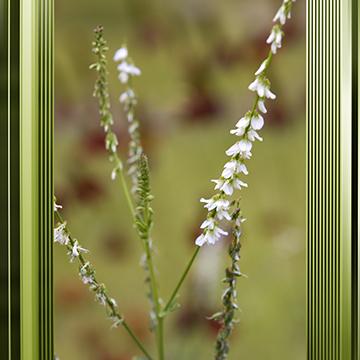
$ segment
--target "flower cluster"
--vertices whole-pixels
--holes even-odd
[[[97,60],[94,64],[90,65],[90,69],[94,69],[98,73],[98,77],[95,83],[94,92],[94,96],[97,97],[99,105],[99,110],[101,125],[104,129],[106,135],[105,142],[105,147],[110,156],[110,160],[114,165],[111,175],[111,179],[115,180],[117,176],[122,170],[123,167],[122,162],[117,154],[118,138],[112,129],[113,121],[113,117],[110,110],[110,101],[107,78],[107,67],[106,53],[108,50],[107,44],[103,36],[103,28],[99,26],[94,30],[95,34],[95,41],[92,43],[93,47],[92,51],[96,55]]]
[[[240,190],[248,185],[240,178],[248,173],[245,162],[251,158],[253,145],[255,141],[263,141],[258,132],[264,125],[264,119],[262,115],[266,113],[265,101],[269,99],[274,100],[276,97],[270,88],[270,82],[266,75],[266,72],[271,62],[273,56],[281,46],[282,39],[284,35],[282,28],[286,21],[286,19],[291,17],[291,8],[294,0],[284,0],[274,19],[275,23],[267,40],[270,45],[270,50],[266,58],[255,73],[255,79],[249,86],[249,90],[253,91],[256,95],[253,108],[249,111],[236,123],[235,128],[229,132],[238,137],[238,141],[226,150],[226,155],[231,158],[224,166],[220,178],[212,180],[215,184],[215,188],[218,192],[214,196],[209,199],[201,199],[200,201],[206,204],[203,206],[208,210],[207,219],[201,224],[202,233],[195,241],[196,245],[201,246],[205,244],[214,244],[222,237],[228,235],[220,226],[219,222],[223,219],[230,220],[229,212],[231,209],[230,202],[228,198],[233,195],[234,190]]]
[[[110,297],[108,295],[104,284],[98,282],[95,275],[95,270],[89,261],[85,261],[83,254],[88,252],[88,250],[82,247],[78,241],[71,236],[66,223],[62,218],[59,212],[61,206],[54,204],[54,212],[58,222],[57,227],[54,228],[54,242],[67,247],[70,262],[77,260],[79,264],[79,274],[80,278],[85,285],[89,286],[89,289],[94,292],[96,301],[102,305],[105,306],[109,317],[113,324],[112,326],[118,326],[123,322],[123,318],[118,311],[116,301]]]
[[[141,70],[133,64],[129,57],[127,48],[123,46],[115,52],[113,59],[116,62],[121,62],[118,66],[119,76],[119,80],[124,84],[126,84],[126,90],[120,95],[119,100],[123,106],[128,122],[128,131],[130,138],[128,164],[129,166],[128,173],[131,177],[132,181],[132,191],[136,193],[137,185],[137,178],[139,161],[143,151],[141,144],[139,129],[139,122],[135,116],[135,108],[137,104],[137,98],[134,90],[132,87],[132,77],[141,75]]]

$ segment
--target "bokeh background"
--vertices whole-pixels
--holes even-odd
[[[140,98],[138,113],[141,120],[143,142],[151,163],[155,215],[154,240],[157,252],[155,257],[162,297],[166,300],[193,251],[198,228],[205,214],[198,198],[211,196],[213,186],[209,180],[218,176],[226,159],[224,152],[235,140],[228,131],[252,104],[253,94],[246,89],[268,49],[265,42],[280,0],[128,0],[78,1],[62,0],[56,2],[56,40],[55,73],[56,81],[55,190],[73,234],[91,251],[90,259],[96,267],[98,276],[117,300],[123,313],[144,342],[151,348],[152,341],[147,314],[149,307],[145,298],[144,275],[139,263],[141,252],[119,184],[110,180],[111,169],[103,145],[104,141],[92,92],[95,74],[87,68],[94,60],[91,52],[92,30],[98,24],[103,24],[110,49],[109,57],[125,40],[133,58],[144,74],[133,83]],[[240,322],[233,336],[230,359],[262,360],[267,359],[304,359],[306,354],[305,335],[306,316],[305,297],[305,3],[300,1],[294,4],[293,18],[285,27],[284,47],[275,58],[269,74],[277,100],[268,104],[269,110],[262,133],[264,143],[256,143],[249,166],[248,189],[242,191],[242,208],[248,220],[244,227],[241,267],[248,277],[239,280]],[[55,245],[55,349],[61,360],[127,360],[137,352],[123,329],[111,330],[103,311],[77,277],[77,265],[69,263],[64,248]],[[227,260],[225,240],[214,247],[203,248],[192,272],[181,291],[181,309],[169,316],[166,323],[166,349],[169,360],[212,359],[217,324],[205,318],[220,309],[223,273]],[[120,140],[120,151],[126,156],[128,139],[125,119],[118,100],[122,87],[117,79],[115,63],[109,61],[113,113],[116,120],[115,128]]]

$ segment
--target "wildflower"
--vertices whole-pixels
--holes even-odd
[[[251,129],[250,129],[247,134],[247,138],[251,141],[255,141],[256,140],[262,141],[263,140],[258,134],[255,130]]]
[[[224,219],[230,220],[231,218],[230,214],[228,213],[230,206],[230,201],[217,196],[214,197],[209,199],[200,198],[200,202],[205,203],[204,207],[208,209],[208,211],[215,211],[215,216],[220,220]]]
[[[56,212],[58,209],[62,209],[62,206],[57,204],[54,202],[54,210],[52,211]]]
[[[241,136],[245,134],[246,130],[249,125],[250,121],[250,114],[248,113],[238,121],[235,126],[236,126],[236,129],[232,130],[230,130],[230,133],[235,135],[237,136]]]
[[[110,319],[113,323],[112,328],[116,328],[120,326],[119,325],[123,324],[124,320],[118,315],[114,315],[110,317]]]
[[[251,158],[251,154],[250,150],[243,150],[243,145],[240,144],[240,140],[239,142],[237,142],[233,145],[227,150],[226,151],[226,155],[231,156],[239,155],[242,159],[247,159]],[[251,142],[250,143],[251,145]],[[250,148],[251,150],[251,147]]]
[[[276,54],[278,48],[281,48],[282,44],[282,39],[283,33],[281,29],[278,25],[275,25],[272,30],[269,36],[266,41],[269,44],[271,44],[271,50],[273,54]]]
[[[274,22],[279,21],[280,21],[281,24],[284,25],[286,21],[286,17],[285,8],[284,4],[282,4],[278,11],[273,19]]]
[[[54,229],[54,242],[57,242],[62,245],[68,245],[70,240],[69,237],[69,236],[66,231],[66,223],[63,223],[58,226],[58,227]]]
[[[224,236],[228,236],[228,233],[216,225],[214,225],[213,228],[206,227],[204,232],[199,236],[198,237],[195,242],[197,246],[202,246],[206,243],[210,244],[214,244]]]
[[[269,82],[268,80],[262,77],[258,76],[249,86],[249,90],[256,92],[260,98],[266,97],[272,99],[272,100],[276,98],[275,94],[274,94],[270,91]]]
[[[141,144],[139,130],[139,123],[135,117],[135,107],[137,104],[137,100],[136,95],[129,81],[130,77],[141,75],[141,70],[128,60],[128,53],[123,52],[123,57],[120,64],[116,67],[119,71],[119,79],[122,83],[127,85],[127,89],[120,95],[119,100],[123,105],[126,116],[129,123],[128,130],[130,137],[128,157],[128,173],[131,177],[132,183],[132,192],[135,193],[137,188],[137,182],[138,164],[143,151]],[[116,178],[117,172],[115,168],[112,174],[112,179]]]
[[[234,178],[224,179],[216,179],[211,181],[216,184],[215,189],[215,190],[219,190],[224,192],[226,195],[230,196],[233,194],[234,188],[239,190],[243,187],[247,187],[247,184],[236,177],[232,177]]]
[[[264,125],[264,121],[263,117],[259,114],[257,112],[251,119],[251,125],[252,129],[256,130],[260,130],[263,126]]]
[[[106,297],[104,293],[103,294],[103,290],[100,289],[95,295],[96,302],[97,300],[101,305],[105,306],[106,304]]]
[[[70,255],[70,261],[72,262],[75,258],[79,257],[81,252],[87,253],[89,251],[86,249],[81,247],[77,240],[75,240],[71,250],[68,254]]]
[[[123,61],[118,65],[119,75],[119,80],[123,83],[127,83],[130,77],[135,76],[139,76],[141,75],[141,71],[139,68],[132,64],[125,62],[127,61]]]
[[[222,173],[222,177],[224,177],[226,179],[233,177],[234,175],[242,173],[246,175],[248,174],[248,171],[246,166],[244,163],[234,159],[232,159],[224,165],[224,169]]]
[[[260,98],[258,102],[258,109],[263,113],[267,113],[267,110],[265,106],[264,99],[262,98]]]
[[[128,56],[128,51],[126,47],[124,46],[123,46],[115,52],[113,59],[116,62],[125,60]]]
[[[260,75],[262,73],[266,70],[268,63],[269,60],[267,59],[265,60],[264,60],[258,69],[255,73],[256,76]]]

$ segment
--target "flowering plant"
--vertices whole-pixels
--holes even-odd
[[[151,328],[155,335],[158,360],[165,360],[164,333],[164,321],[169,314],[178,308],[178,293],[202,247],[212,245],[228,234],[223,228],[225,223],[229,223],[232,230],[232,240],[229,246],[230,265],[226,268],[224,282],[226,286],[222,298],[222,310],[210,317],[220,323],[215,348],[215,359],[227,359],[230,347],[229,339],[236,321],[235,314],[238,308],[237,301],[237,278],[244,276],[239,267],[242,228],[244,220],[240,206],[240,199],[235,196],[236,191],[248,186],[242,177],[248,175],[247,161],[251,159],[254,142],[263,140],[258,132],[265,126],[263,115],[267,112],[265,101],[277,98],[270,88],[270,82],[266,74],[274,56],[281,47],[284,34],[283,26],[290,17],[293,0],[284,0],[274,18],[274,25],[266,41],[270,47],[268,54],[255,73],[255,79],[248,88],[255,93],[253,106],[236,124],[230,133],[238,138],[236,142],[225,152],[228,158],[218,178],[213,180],[215,193],[212,197],[199,199],[207,211],[207,216],[200,226],[201,233],[195,240],[194,252],[167,302],[163,302],[159,295],[157,279],[153,257],[153,243],[152,239],[153,215],[151,204],[153,197],[151,193],[149,164],[141,143],[140,122],[135,111],[138,100],[133,84],[133,78],[141,76],[141,71],[130,57],[125,44],[115,52],[113,59],[117,64],[118,78],[125,88],[119,98],[128,122],[128,130],[130,139],[127,163],[123,162],[118,152],[119,141],[113,129],[114,121],[111,110],[107,76],[107,57],[108,47],[103,35],[103,28],[99,25],[95,30],[95,37],[92,49],[97,61],[89,67],[97,72],[94,94],[98,102],[100,122],[105,134],[105,145],[112,167],[110,179],[119,181],[125,195],[127,203],[136,231],[144,252],[142,263],[146,276],[146,283],[148,287],[148,296],[151,306],[150,316]],[[71,233],[60,212],[62,207],[54,202],[54,210],[56,225],[54,231],[54,241],[66,248],[71,262],[77,261],[79,265],[79,275],[82,281],[95,295],[95,300],[104,306],[113,327],[123,327],[142,353],[142,359],[154,359],[127,322],[116,302],[109,294],[105,285],[98,280],[95,269],[85,256],[88,252]],[[127,175],[131,180],[131,188],[128,184]]]

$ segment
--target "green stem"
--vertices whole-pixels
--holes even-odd
[[[149,359],[147,360],[152,360],[152,358],[142,344],[138,338],[133,332],[129,326],[124,320],[122,323],[122,324],[124,328],[127,332],[129,335],[138,346],[146,357]]]
[[[164,353],[163,330],[163,320],[160,315],[161,311],[161,307],[160,302],[156,278],[152,257],[150,246],[150,240],[149,238],[146,240],[144,240],[144,246],[146,254],[147,262],[149,270],[151,291],[152,296],[153,300],[155,313],[157,320],[156,331],[157,345],[159,360],[164,360]]]
[[[173,292],[169,300],[164,308],[164,313],[169,310],[169,309],[178,293],[178,292],[191,268],[193,264],[195,259],[197,256],[199,252],[200,248],[199,246],[196,246],[196,249],[189,262],[187,265],[185,270],[182,275]]]
[[[134,221],[136,220],[136,216],[134,207],[133,203],[129,190],[124,174],[124,170],[122,168],[120,172],[120,180],[123,190],[128,206]]]
[[[113,313],[114,314],[118,315],[118,317],[122,319],[121,324],[125,330],[148,360],[153,360],[153,359],[140,340],[131,329],[123,317],[119,314],[117,309],[114,304],[111,300],[107,293],[104,293],[106,300],[107,305],[109,306]],[[57,221],[62,224],[64,223],[64,220],[59,212],[60,211],[55,211],[54,213]],[[77,258],[81,266],[84,266],[86,263],[86,261],[81,252]],[[75,243],[75,240],[71,235],[66,227],[67,232],[69,237],[69,239],[72,245]],[[95,281],[98,283],[98,281],[97,281],[94,276]]]

